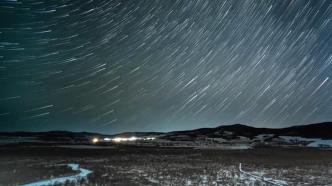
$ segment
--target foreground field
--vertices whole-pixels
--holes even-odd
[[[133,185],[269,185],[269,183],[240,172],[238,164],[242,163],[242,170],[255,176],[269,178],[279,185],[328,185],[332,183],[332,151],[304,148],[290,149],[272,148],[268,148],[245,150],[200,150],[181,148],[158,148],[124,147],[119,146],[115,148],[92,148],[94,149],[84,148],[36,147],[15,147],[0,148],[0,185],[20,185],[48,179],[73,175],[79,173],[72,170],[66,165],[72,163],[80,164],[81,167],[92,171],[86,179],[79,180],[77,184],[86,185],[124,185],[128,186]]]

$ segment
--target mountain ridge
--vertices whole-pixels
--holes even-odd
[[[282,128],[258,128],[242,124],[222,125],[217,127],[211,128],[202,128],[190,130],[178,131],[173,131],[166,134],[165,138],[171,138],[177,135],[187,135],[191,137],[197,137],[201,135],[206,135],[211,138],[216,137],[226,137],[219,132],[232,132],[234,136],[242,136],[252,138],[258,135],[263,134],[273,134],[277,136],[295,136],[309,138],[313,138],[332,139],[332,122],[323,122],[321,123],[317,123],[304,125],[300,125]]]
[[[332,139],[332,122],[320,122],[322,123],[317,123],[302,125],[298,125],[289,127],[281,128],[266,128],[254,127],[243,124],[222,125],[212,128],[199,128],[190,130],[186,130],[166,132],[125,132],[111,135],[107,134],[102,134],[94,132],[76,132],[57,130],[53,131],[39,132],[27,132],[23,131],[13,132],[0,132],[0,136],[21,137],[30,137],[32,136],[45,138],[64,137],[92,137],[96,136],[103,137],[111,137],[122,136],[129,137],[127,136],[163,135],[163,138],[171,138],[175,136],[183,135],[187,135],[194,138],[204,135],[208,137],[225,137],[225,131],[230,136],[242,136],[252,138],[258,135],[263,134],[273,134],[277,136],[295,136],[309,138],[313,138]]]

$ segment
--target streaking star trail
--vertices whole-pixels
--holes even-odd
[[[247,0],[243,1],[231,0],[176,0],[172,1],[162,0],[149,1],[145,0],[128,1],[122,0],[57,1],[37,0],[26,0],[8,1],[0,1],[0,131],[27,130],[56,130],[93,131],[111,133],[126,131],[166,131],[217,126],[221,124],[242,123],[258,127],[281,127],[332,120],[332,0]]]

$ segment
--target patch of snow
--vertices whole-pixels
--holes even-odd
[[[265,178],[267,177],[260,176],[247,172],[243,170],[242,169],[242,165],[241,162],[239,165],[239,169],[240,173],[245,174],[243,175],[247,176],[253,181],[257,180],[265,182],[270,184],[279,186],[283,186],[287,185],[287,182],[282,180],[278,180],[270,178]]]
[[[155,184],[159,184],[159,181],[156,179],[152,178],[148,178],[148,181]]]
[[[288,142],[294,142],[305,141],[309,141],[307,142],[318,140],[317,138],[306,138],[295,136],[278,136]]]
[[[279,137],[289,142],[306,142],[310,143],[306,146],[309,147],[332,147],[332,140],[325,140],[318,138],[308,138],[288,136],[281,136]]]
[[[332,140],[326,140],[316,139],[315,141],[307,145],[309,147],[332,147]]]
[[[250,149],[253,147],[248,144],[232,144],[228,145],[224,145],[208,146],[201,146],[194,148],[197,149],[210,149],[219,150],[217,149],[222,150],[241,150]]]
[[[274,134],[259,134],[261,135],[257,135],[255,138],[262,140],[264,140],[268,138],[270,138],[274,136]]]

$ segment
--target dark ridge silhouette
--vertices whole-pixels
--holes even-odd
[[[220,126],[215,128],[203,128],[191,130],[183,131],[177,131],[171,132],[164,136],[164,138],[171,139],[175,139],[179,137],[184,138],[182,137],[187,135],[188,139],[203,136],[214,138],[220,137],[221,138],[231,139],[240,136],[251,138],[261,134],[273,134],[276,136],[296,136],[308,138],[313,138],[332,139],[332,122],[323,122],[325,123],[310,124],[277,129],[271,128],[257,128],[241,124],[227,125]]]
[[[55,131],[43,132],[0,132],[0,137],[33,137],[40,140],[45,141],[86,141],[90,140],[94,137],[126,137],[135,136],[139,137],[144,136],[160,136],[165,139],[172,140],[192,140],[196,138],[207,138],[205,137],[214,138],[218,138],[233,139],[242,136],[247,137],[251,139],[258,135],[263,134],[272,134],[275,136],[298,136],[300,137],[311,138],[332,139],[332,122],[325,122],[322,123],[303,125],[277,129],[265,128],[257,128],[241,124],[225,125],[213,128],[202,128],[191,130],[168,132],[169,133],[153,132],[130,132],[122,133],[114,135],[108,135],[96,133],[84,132]]]

